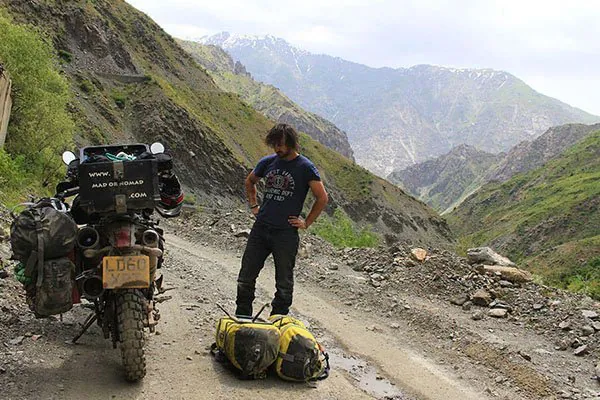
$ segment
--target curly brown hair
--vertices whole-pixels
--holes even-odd
[[[284,142],[287,147],[297,150],[299,149],[299,145],[298,134],[295,129],[291,126],[287,124],[283,123],[279,123],[274,126],[268,133],[265,139],[265,143],[270,147],[277,145],[284,139]]]

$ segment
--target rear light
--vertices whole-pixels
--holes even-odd
[[[124,227],[119,229],[115,232],[115,247],[119,248],[130,247],[131,247],[131,231],[128,227]]]

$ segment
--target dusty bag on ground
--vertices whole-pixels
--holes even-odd
[[[243,378],[260,378],[265,376],[267,368],[277,359],[279,347],[279,330],[269,322],[263,322],[227,317],[223,317],[217,322],[216,341],[212,348],[223,354],[233,366],[240,370]]]
[[[306,381],[324,379],[328,377],[329,367],[328,356],[312,334],[300,320],[289,316],[279,315],[273,315],[269,319],[280,331],[279,350],[278,357],[274,364],[274,367],[278,375],[283,379],[293,381]]]

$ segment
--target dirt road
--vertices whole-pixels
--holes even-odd
[[[259,381],[240,381],[215,361],[206,349],[213,341],[214,323],[221,314],[215,306],[217,302],[233,310],[235,291],[235,279],[239,266],[239,254],[188,242],[172,235],[167,238],[170,245],[165,268],[166,286],[175,288],[164,294],[173,297],[160,305],[162,317],[156,334],[148,336],[147,354],[148,374],[142,383],[131,385],[122,380],[119,351],[112,349],[109,342],[102,339],[100,330],[94,326],[75,346],[65,343],[75,333],[86,312],[81,307],[65,315],[63,321],[30,321],[31,333],[43,335],[34,342],[26,335],[26,346],[10,354],[23,360],[19,375],[2,385],[3,398],[8,399],[276,399],[365,399],[372,398],[405,399],[485,399],[486,395],[469,387],[466,382],[410,350],[410,346],[403,340],[402,328],[391,329],[367,316],[344,310],[330,301],[327,294],[307,283],[297,285],[293,312],[309,323],[311,327],[324,341],[332,356],[333,370],[329,379],[314,385],[286,383],[274,377]],[[259,279],[257,304],[268,302],[274,286],[272,268],[268,264]],[[381,327],[368,330],[368,326]]]

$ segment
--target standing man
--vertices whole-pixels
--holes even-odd
[[[286,124],[277,124],[267,134],[265,142],[274,150],[274,154],[262,158],[245,180],[245,187],[251,211],[256,217],[256,221],[249,236],[237,282],[236,316],[252,316],[252,304],[255,297],[255,283],[267,257],[273,253],[275,268],[276,291],[272,303],[271,315],[278,314],[287,315],[292,302],[293,288],[293,271],[299,243],[298,229],[307,229],[317,218],[328,202],[328,197],[317,169],[309,159],[299,154],[298,135],[294,128]],[[305,221],[300,215],[309,187],[316,199]],[[265,178],[265,188],[262,205],[258,205],[256,185],[261,178]]]

